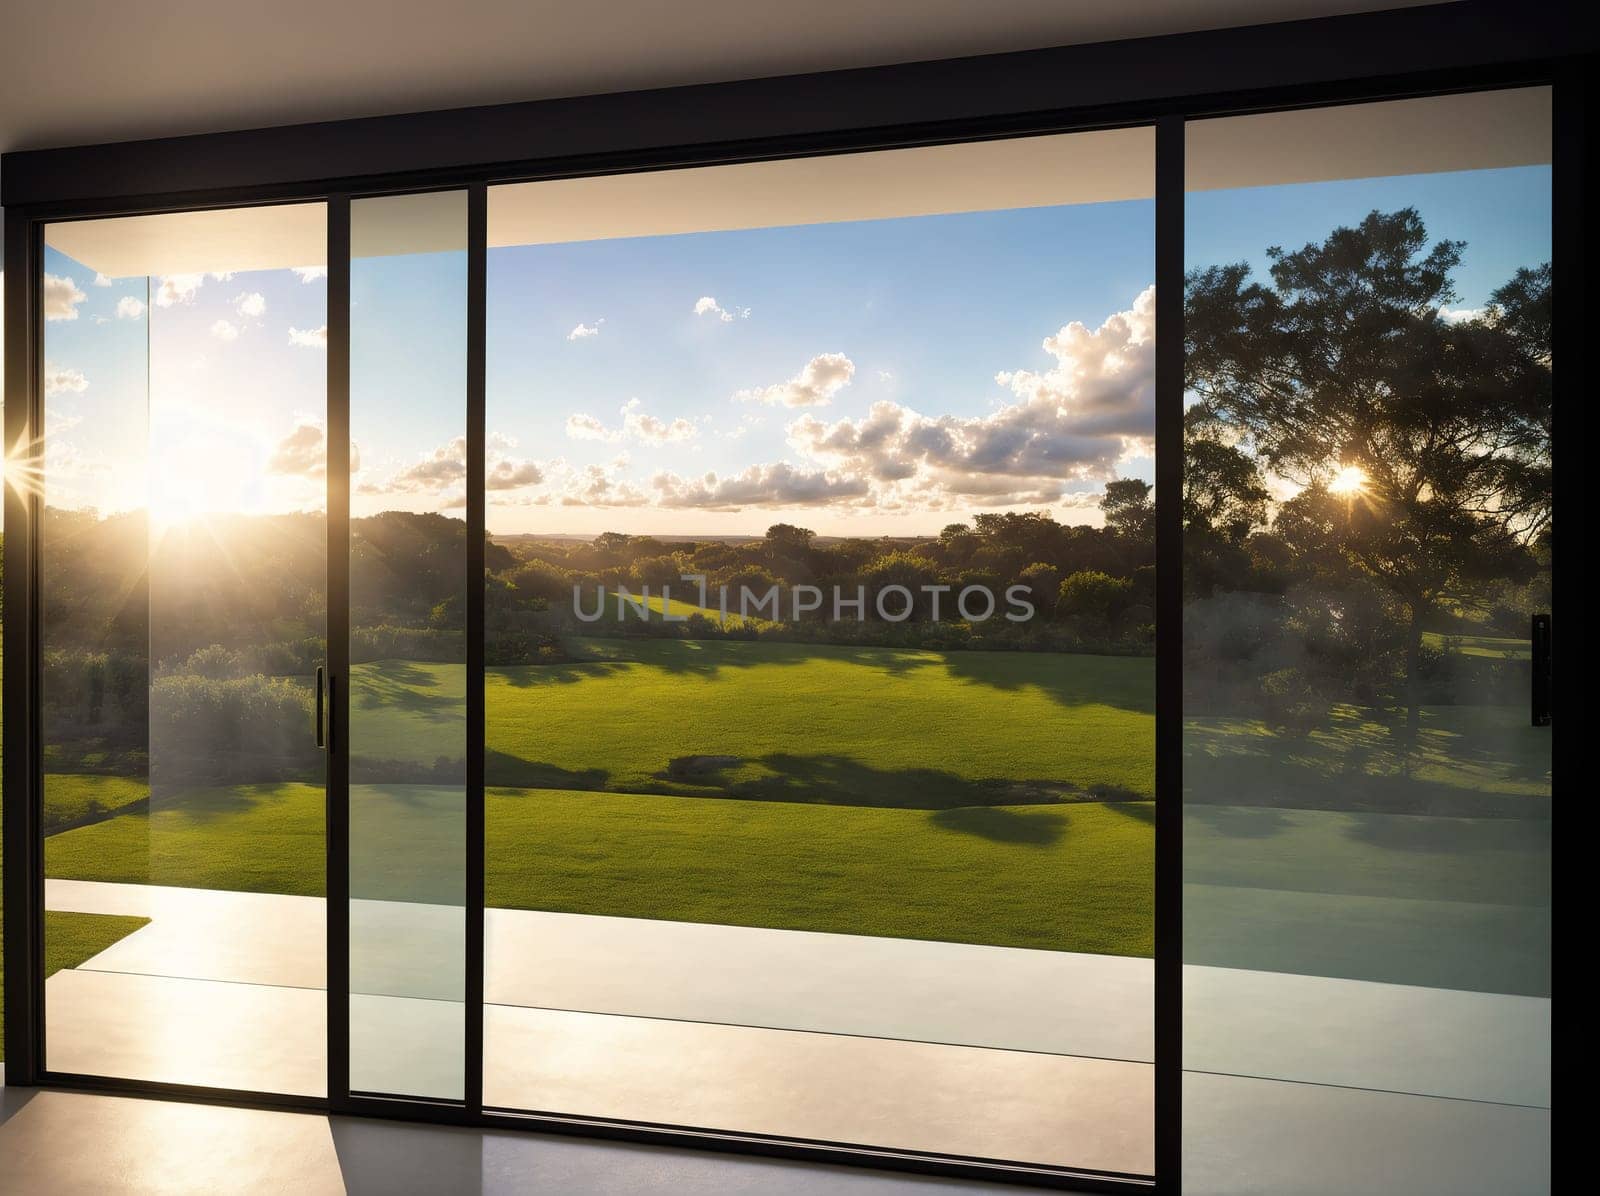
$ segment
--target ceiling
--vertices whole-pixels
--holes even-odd
[[[1154,132],[1148,126],[694,168],[507,184],[490,188],[487,235],[490,247],[860,220],[1021,207],[1147,199],[1154,194]],[[1551,88],[1528,87],[1193,121],[1186,131],[1186,188],[1193,190],[1281,185],[1319,180],[1519,166],[1551,161]],[[324,262],[326,223],[321,204],[286,204],[68,221],[48,226],[47,242],[86,267],[111,277],[279,268]],[[356,199],[351,208],[351,249],[356,257],[466,249],[467,206],[463,190]]]
[[[1008,51],[1407,6],[1429,0],[947,0],[612,0],[579,5],[563,0],[274,0],[269,3],[219,3],[215,0],[12,0],[0,20],[0,151],[54,147],[736,79]]]

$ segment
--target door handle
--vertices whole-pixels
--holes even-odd
[[[1537,613],[1532,616],[1531,627],[1531,718],[1533,726],[1547,726],[1552,724],[1552,619],[1550,613]]]
[[[324,666],[317,666],[316,671],[315,716],[315,741],[318,748],[325,748],[324,717],[324,689],[325,673]]]

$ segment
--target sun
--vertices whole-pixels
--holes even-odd
[[[1328,491],[1333,494],[1350,497],[1364,492],[1369,479],[1364,470],[1358,465],[1346,465],[1339,469],[1328,484]]]
[[[149,480],[148,509],[155,530],[162,531],[194,522],[213,513],[210,495],[203,479],[176,469],[153,470]]]

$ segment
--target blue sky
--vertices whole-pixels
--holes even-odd
[[[781,518],[831,534],[923,534],[982,509],[1050,509],[1066,521],[1095,522],[1098,489],[1112,476],[1151,476],[1149,287],[1153,279],[1152,204],[1135,202],[499,249],[489,253],[488,408],[491,530],[753,534]],[[94,281],[94,272],[47,249],[54,317],[46,321],[51,502],[113,510],[149,501],[167,518],[209,510],[311,509],[321,504],[324,282],[284,270],[195,279]],[[463,255],[451,253],[357,261],[352,277],[352,430],[359,454],[355,514],[393,508],[460,512],[465,344]],[[1245,259],[1264,267],[1267,244],[1296,247],[1376,208],[1419,207],[1431,235],[1467,240],[1456,307],[1476,307],[1518,267],[1546,260],[1550,241],[1547,167],[1191,194],[1186,239],[1189,265]]]

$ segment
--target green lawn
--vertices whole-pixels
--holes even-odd
[[[1531,658],[1531,641],[1526,638],[1479,635],[1457,635],[1429,630],[1423,634],[1424,643],[1437,650],[1444,650],[1454,645],[1454,650],[1465,656],[1492,659],[1515,659],[1526,660]]]
[[[487,901],[496,906],[1137,955],[1151,951],[1153,808],[1149,803],[1089,803],[948,810],[875,809],[576,791],[495,789],[487,795]],[[49,838],[46,871],[56,877],[319,895],[322,891],[323,802],[320,790],[299,784],[211,789]],[[459,902],[461,874],[441,862],[461,860],[464,828],[459,790],[398,785],[356,787],[352,793],[352,893],[358,897]]]
[[[1303,736],[1276,732],[1257,720],[1186,716],[1184,782],[1186,807],[1201,804],[1257,805],[1320,809],[1513,818],[1549,818],[1551,806],[1551,739],[1549,729],[1530,726],[1525,710],[1494,706],[1424,707],[1421,734],[1414,750],[1403,747],[1397,728],[1380,723],[1358,707],[1337,706],[1325,725]]]
[[[1101,798],[1150,799],[1154,791],[1153,660],[1035,653],[939,652],[733,641],[577,639],[570,643],[576,662],[489,670],[486,681],[487,781],[504,786],[712,795],[811,803],[930,808]],[[353,779],[386,780],[377,770],[398,761],[425,764],[462,756],[464,669],[455,666],[390,661],[360,667],[351,680]]]

